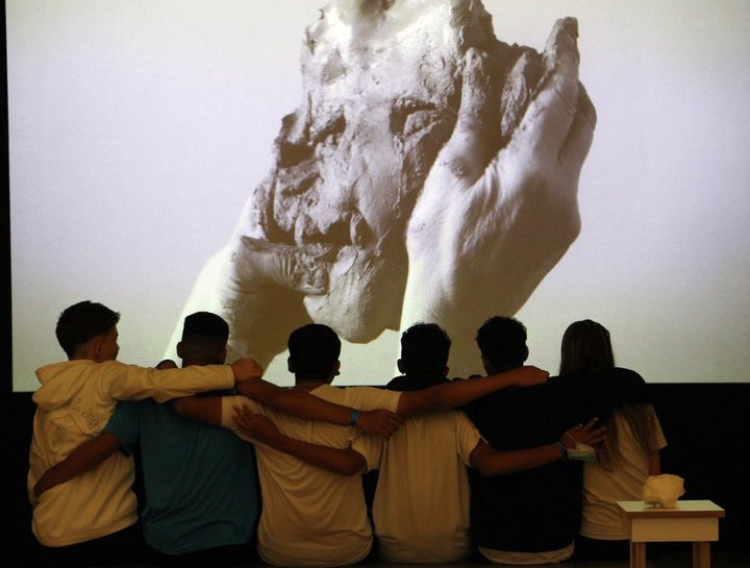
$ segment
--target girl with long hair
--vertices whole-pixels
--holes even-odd
[[[652,405],[647,403],[620,404],[604,423],[607,433],[596,460],[584,465],[583,519],[576,545],[576,556],[608,556],[627,557],[629,535],[616,504],[617,500],[641,500],[643,486],[648,476],[660,474],[659,450],[667,444]],[[605,372],[616,367],[608,329],[591,319],[572,323],[564,333],[561,349],[560,377],[579,376]]]

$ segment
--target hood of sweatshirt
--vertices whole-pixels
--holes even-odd
[[[43,366],[36,371],[36,375],[42,386],[32,396],[34,402],[39,408],[49,411],[57,409],[70,403],[86,384],[85,377],[87,368],[92,368],[99,364],[92,360],[72,360]],[[104,366],[110,362],[100,364]]]

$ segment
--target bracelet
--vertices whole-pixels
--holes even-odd
[[[568,459],[568,451],[567,447],[561,442],[559,441],[554,444],[558,450],[560,454],[560,456],[563,461],[567,461]]]
[[[352,426],[356,426],[360,417],[360,411],[356,409],[352,409],[350,420],[350,425]]]

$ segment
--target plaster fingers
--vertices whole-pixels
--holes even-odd
[[[597,119],[596,110],[583,85],[578,83],[578,94],[577,111],[575,117],[559,155],[559,162],[567,168],[570,174],[578,177],[592,142]]]
[[[253,287],[281,286],[308,295],[321,295],[328,292],[330,264],[321,258],[329,251],[322,245],[295,246],[269,242],[264,240],[242,236],[233,252],[228,275],[229,280],[235,284],[240,292]]]
[[[463,60],[461,100],[456,124],[450,139],[437,158],[438,166],[445,170],[442,175],[450,175],[461,187],[470,187],[484,171],[499,145],[500,132],[499,97],[496,86],[498,79],[492,74],[497,64],[488,54],[471,47],[466,53]]]
[[[579,99],[578,65],[579,57],[577,46],[577,21],[573,18],[566,18],[557,21],[551,33],[544,51],[545,74],[516,131],[511,142],[514,152],[543,164],[558,159],[578,111]]]

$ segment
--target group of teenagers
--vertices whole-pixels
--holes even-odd
[[[339,369],[341,342],[331,327],[308,324],[290,333],[288,366],[296,381],[293,388],[280,388],[262,379],[263,369],[250,358],[225,365],[229,327],[220,316],[203,311],[186,316],[178,352],[183,368],[167,360],[151,369],[117,362],[119,314],[101,304],[85,300],[64,310],[57,323],[56,335],[69,360],[39,368],[28,484],[35,540],[30,557],[34,566],[85,566],[142,563],[164,566],[220,566],[262,563],[280,566],[344,566],[377,557],[386,562],[439,564],[463,560],[473,555],[501,565],[558,563],[573,556],[621,556],[627,553],[627,533],[614,502],[640,498],[646,477],[660,473],[659,451],[666,443],[642,378],[633,371],[615,367],[609,332],[591,319],[573,323],[564,333],[559,377],[527,365],[526,327],[514,318],[495,316],[479,327],[476,340],[487,376],[448,380],[449,335],[436,324],[418,322],[402,334],[398,376],[383,388],[330,386]],[[365,491],[362,474],[378,470],[374,490]]]

